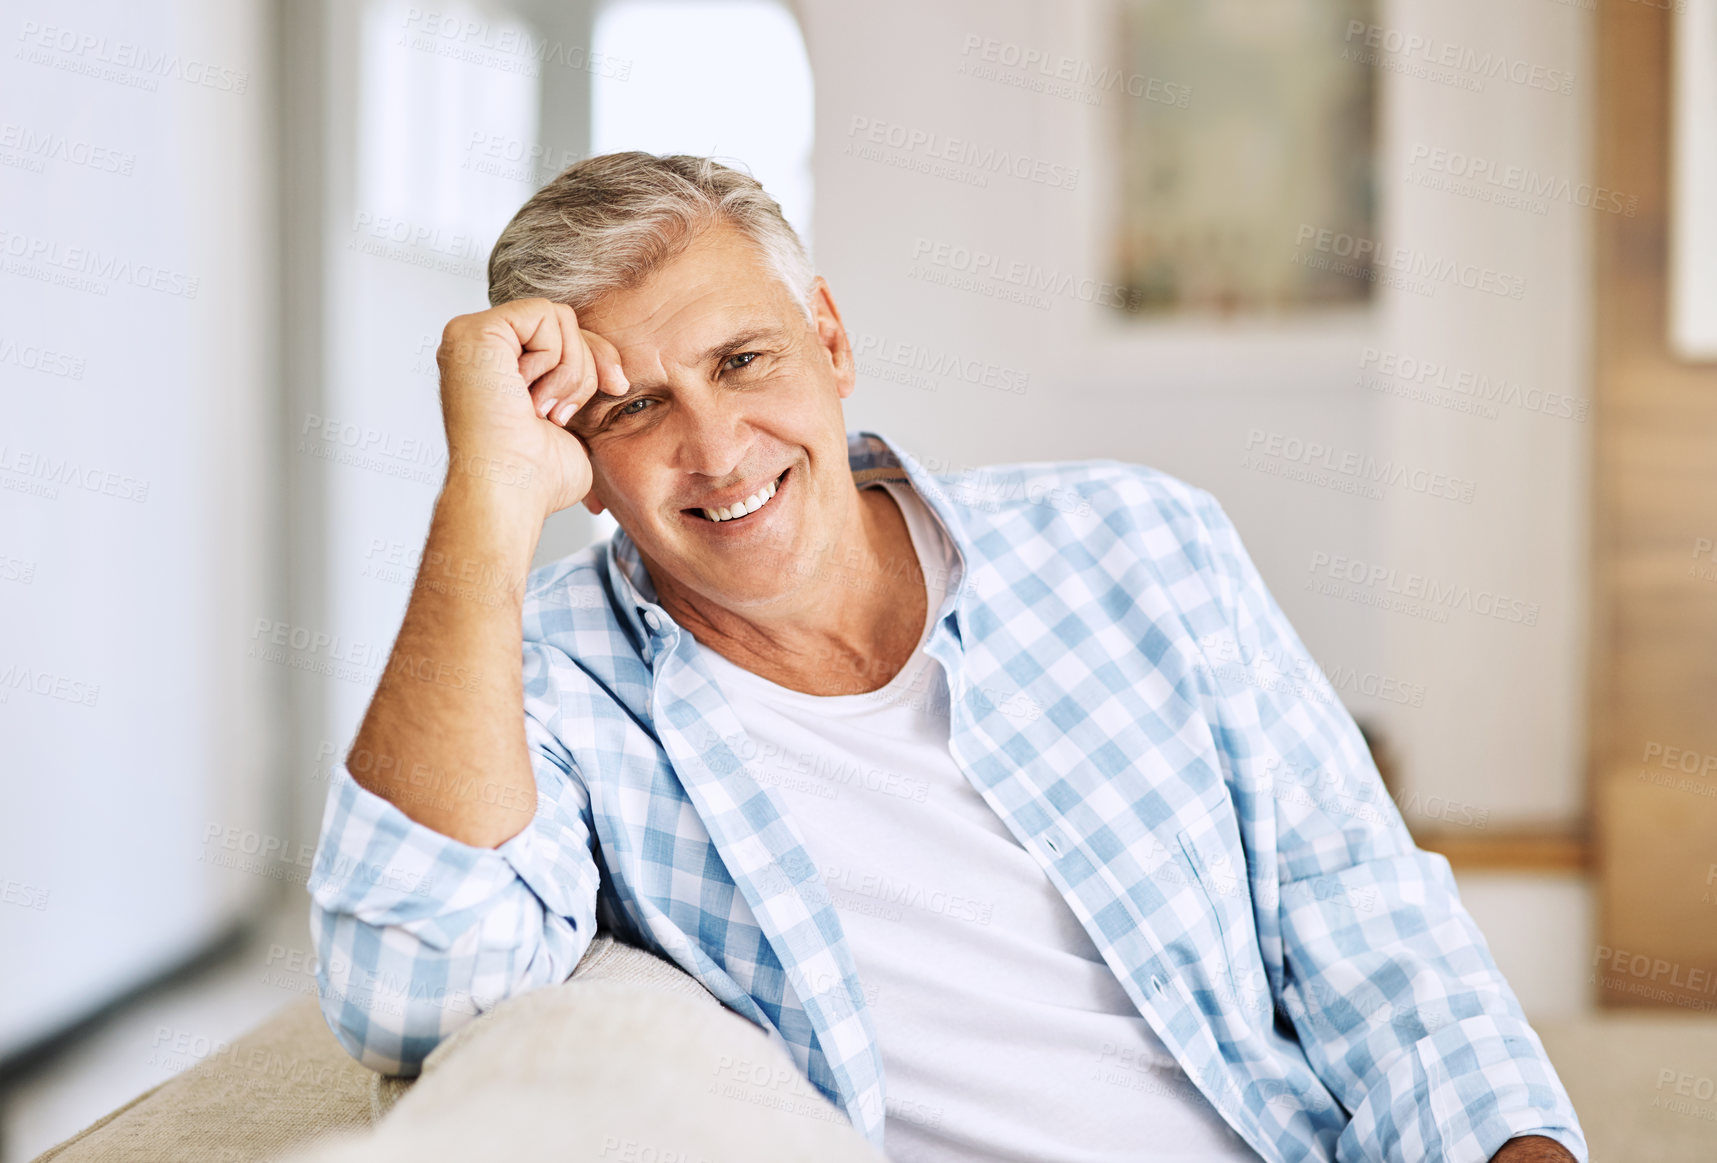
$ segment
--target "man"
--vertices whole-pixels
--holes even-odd
[[[966,481],[936,476],[876,433],[845,433],[840,402],[854,390],[854,359],[831,293],[758,183],[704,159],[625,153],[581,161],[532,198],[498,240],[490,264],[491,309],[451,321],[439,352],[450,467],[425,550],[473,585],[419,580],[383,680],[331,788],[312,894],[324,1011],[349,1052],[377,1070],[410,1074],[451,1030],[509,995],[565,980],[599,924],[674,961],[788,1048],[810,1081],[895,1160],[1584,1159],[1585,1141],[1564,1090],[1456,893],[1445,860],[1415,849],[1352,722],[1269,595],[1225,515],[1208,495],[1154,471],[1114,461],[1012,465]],[[613,539],[524,576],[545,516],[578,502],[619,522]]]

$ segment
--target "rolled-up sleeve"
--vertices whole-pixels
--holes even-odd
[[[1310,1065],[1352,1116],[1335,1147],[1338,1161],[1435,1159],[1481,1163],[1511,1138],[1533,1133],[1555,1139],[1583,1162],[1588,1147],[1565,1089],[1459,896],[1446,858],[1415,846],[1352,718],[1289,624],[1216,501],[1201,493],[1201,515],[1233,638],[1223,700],[1226,748],[1259,795],[1270,797],[1274,828],[1279,899],[1281,1006],[1293,1022]]]
[[[540,720],[527,712],[526,727],[538,797],[533,823],[495,849],[471,846],[410,819],[399,807],[356,783],[344,763],[335,766],[308,888],[321,1008],[334,1035],[356,1060],[383,1074],[417,1075],[428,1052],[460,1026],[507,997],[568,979],[594,934],[599,873],[592,853],[588,794],[572,760]]]

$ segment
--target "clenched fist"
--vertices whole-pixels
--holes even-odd
[[[542,518],[581,501],[591,486],[592,473],[584,441],[564,427],[574,414],[598,390],[620,395],[629,389],[616,348],[603,337],[580,328],[573,308],[540,297],[513,301],[449,321],[436,354],[451,474],[462,471],[523,486],[520,492],[542,506]]]

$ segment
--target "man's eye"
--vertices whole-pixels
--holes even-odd
[[[647,398],[641,397],[625,404],[615,410],[615,415],[631,415],[636,414],[642,409],[635,409],[635,405],[647,404],[651,401]]]
[[[740,353],[728,358],[724,365],[725,370],[742,370],[758,357],[760,353]],[[734,361],[745,361],[736,365]]]

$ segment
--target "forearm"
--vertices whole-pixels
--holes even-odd
[[[519,833],[533,818],[537,798],[523,725],[521,616],[524,584],[542,523],[512,487],[454,474],[438,499],[414,589],[393,650],[346,762],[356,783],[396,805],[411,819],[472,846],[495,847]]]

